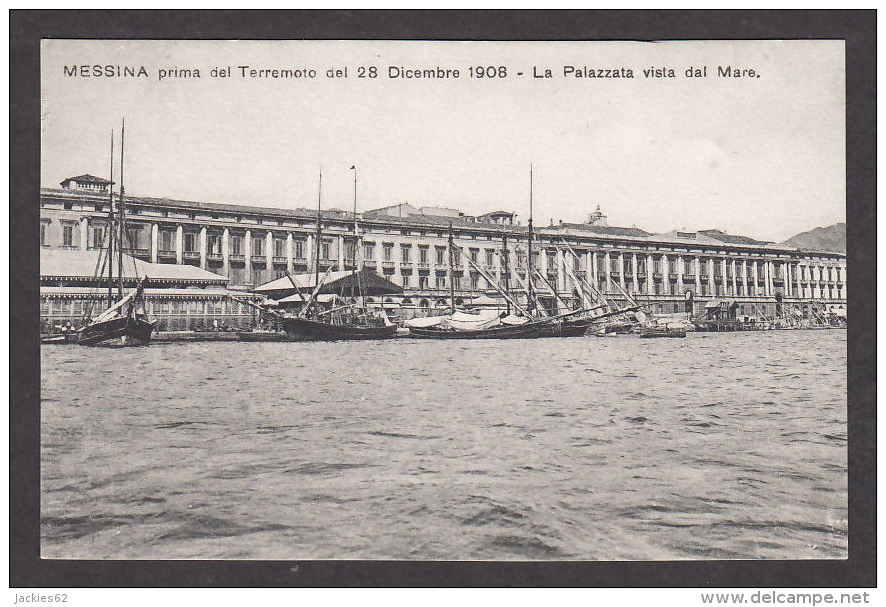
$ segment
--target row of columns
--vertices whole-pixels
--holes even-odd
[[[229,275],[231,264],[231,231],[226,226],[221,233],[222,275]],[[251,282],[251,267],[253,252],[252,230],[246,229],[243,235],[243,242],[240,254],[244,256],[246,277],[245,282]],[[208,229],[202,226],[197,234],[198,241],[199,267],[207,270],[209,250]],[[160,259],[160,225],[153,222],[150,226],[150,237],[149,254],[151,262],[158,263]],[[185,255],[184,240],[185,234],[183,226],[175,226],[173,237],[175,260],[177,264],[183,264]],[[287,271],[293,272],[295,264],[295,246],[293,233],[286,232],[284,251]],[[266,263],[274,265],[274,232],[266,231],[263,254]],[[311,261],[311,272],[315,269],[315,234],[306,234],[304,256]],[[344,270],[344,234],[335,237],[336,247],[336,270]],[[84,218],[82,222],[81,248],[87,248],[88,220]]]
[[[682,293],[688,287],[683,275],[693,274],[695,278],[688,286],[700,286],[704,275],[709,294],[715,294],[715,276],[719,276],[726,292],[727,287],[731,286],[731,296],[738,293],[738,277],[742,277],[745,295],[750,294],[746,287],[753,285],[755,295],[774,296],[775,290],[774,260],[723,258],[707,258],[702,266],[701,257],[695,256],[689,260],[680,255],[676,255],[675,271],[678,292]],[[588,273],[596,284],[617,273],[619,286],[624,289],[630,288],[635,293],[640,292],[639,261],[645,259],[645,289],[648,294],[654,293],[654,259],[652,254],[633,253],[618,253],[586,251],[579,254],[584,258]],[[781,278],[784,284],[782,291],[786,297],[802,297],[803,293],[794,288],[794,284],[800,282],[798,274],[800,265],[809,268],[807,272],[815,271],[816,275],[809,279],[816,284],[812,289],[812,298],[822,295],[817,284],[826,269],[821,266],[793,263],[785,261]],[[561,252],[558,257],[558,283],[564,291],[568,288],[562,269],[563,258]],[[624,255],[630,255],[631,263],[630,283],[626,278]],[[546,262],[548,256],[542,255],[543,272],[547,273]],[[603,275],[599,270],[599,255],[603,256]],[[614,272],[612,268],[612,259],[618,259],[618,266]],[[669,267],[661,267],[662,275],[670,273]],[[722,267],[717,275],[714,268],[718,264]],[[666,256],[660,259],[663,264],[668,264]],[[763,282],[762,292],[758,291],[761,278]],[[841,282],[846,283],[841,275]]]
[[[588,275],[596,283],[612,275],[612,259],[618,258],[618,284],[622,289],[640,292],[639,261],[645,257],[645,289],[648,294],[654,293],[654,259],[652,254],[584,250],[578,251]],[[704,273],[709,294],[715,293],[713,264],[721,264],[721,276],[725,294],[727,286],[731,286],[732,296],[738,293],[737,277],[743,277],[745,285],[744,295],[750,294],[747,288],[749,282],[753,285],[756,295],[773,296],[775,292],[774,281],[774,261],[768,260],[728,258],[707,258],[704,265]],[[792,263],[784,262],[783,293],[788,297],[819,297],[823,295],[819,281],[826,280],[825,271],[828,266],[807,262]],[[548,249],[538,245],[539,271],[546,276],[556,274],[557,289],[571,291],[564,265],[567,259],[562,248],[556,248],[554,257],[556,269],[548,267]],[[677,254],[675,267],[678,292],[682,293],[687,288],[683,275],[694,274],[693,287],[701,285],[702,268],[700,256],[695,256],[690,260]],[[252,231],[246,228],[242,250],[247,284],[252,280]],[[222,274],[230,276],[230,230],[226,226],[221,233]],[[198,233],[199,267],[208,268],[209,241],[207,227],[201,227]],[[334,241],[336,256],[336,270],[345,270],[345,234],[323,236]],[[287,271],[293,272],[295,263],[295,240],[292,232],[286,232],[284,249]],[[309,268],[312,273],[316,268],[316,235],[306,233],[304,258],[310,260]],[[174,228],[175,261],[179,264],[184,263],[184,227],[179,225]],[[150,223],[150,260],[155,263],[159,261],[159,223]],[[265,231],[264,255],[267,264],[274,264],[274,231]],[[89,245],[89,220],[85,217],[80,220],[80,249],[87,250]],[[624,269],[624,258],[627,254],[631,260],[631,274],[628,282]],[[661,275],[669,274],[668,255],[662,255]],[[490,271],[500,278],[502,269],[499,261]],[[464,273],[472,271],[466,259],[462,259],[460,265]],[[842,288],[845,292],[845,268],[840,268]],[[763,293],[757,292],[760,277],[764,282]],[[603,255],[603,275],[599,271],[600,255]],[[809,286],[804,289],[801,284],[804,276]],[[793,285],[796,280],[801,291],[796,292]],[[670,282],[669,277],[664,277],[663,283]],[[761,274],[758,261],[763,261]]]

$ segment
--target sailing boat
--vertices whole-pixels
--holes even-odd
[[[509,312],[499,314],[496,310],[486,314],[474,314],[457,311],[454,304],[454,288],[452,280],[452,260],[455,249],[463,252],[454,243],[450,224],[449,242],[450,260],[450,315],[413,319],[404,323],[412,337],[440,339],[517,339],[534,338],[543,336],[548,319],[539,319],[532,316],[505,289],[501,288],[492,276],[483,268],[466,255],[467,262],[493,286],[508,304]],[[509,313],[512,307],[516,314]]]
[[[118,199],[118,214],[114,213],[113,174],[113,132],[111,140],[111,176],[109,188],[109,210],[106,246],[102,245],[96,267],[103,269],[96,275],[103,275],[105,264],[108,270],[107,277],[108,294],[106,310],[94,318],[90,318],[76,334],[76,342],[82,345],[141,345],[149,343],[156,323],[149,320],[144,308],[144,288],[146,277],[140,280],[135,290],[124,297],[123,292],[124,279],[123,264],[124,260],[123,243],[126,235],[125,222],[123,171],[125,121],[121,130],[120,169],[121,167],[120,192]],[[115,242],[117,249],[117,263],[115,276],[114,257]]]
[[[317,300],[331,271],[331,266],[321,278],[319,269],[321,232],[322,170],[319,176],[318,187],[317,228],[316,235],[314,288],[312,294],[296,316],[276,313],[290,339],[299,341],[310,340],[332,341],[343,340],[364,340],[385,339],[393,337],[397,334],[397,326],[389,320],[383,312],[372,312],[365,307],[365,271],[357,269],[357,257],[359,248],[356,211],[357,183],[356,167],[352,165],[354,172],[354,254],[353,261],[354,269],[351,275],[351,295],[359,295],[362,306],[358,306],[341,300],[329,310],[320,310],[316,305]],[[293,277],[286,273],[299,295],[300,289]],[[353,287],[356,283],[356,294]]]
[[[579,290],[582,302],[582,308],[557,323],[552,325],[552,336],[568,337],[585,335],[590,328],[607,318],[638,310],[639,307],[634,299],[622,290],[622,294],[631,302],[628,306],[621,308],[614,308],[601,292],[583,277],[577,275],[571,269],[564,256],[564,271],[573,283]],[[578,255],[572,248],[565,239],[561,238],[562,246],[557,248],[569,254],[572,259],[578,259]],[[619,284],[613,282],[616,287],[620,289]],[[586,302],[592,302],[589,307]]]
[[[454,244],[450,222],[448,243],[449,257],[450,315],[415,319],[405,322],[411,336],[419,338],[448,339],[519,339],[543,337],[549,334],[552,319],[540,317],[532,312],[535,302],[529,286],[527,305],[525,309],[509,292],[509,288],[502,288],[492,275],[465,254],[465,259],[508,303],[508,312],[494,315],[472,314],[456,311],[454,301],[453,262],[454,251],[459,250],[464,256],[465,252]],[[531,252],[532,226],[532,170],[530,166],[530,205],[529,246]],[[509,269],[505,266],[505,277]],[[517,313],[512,315],[511,308]],[[503,259],[507,259],[506,252]]]

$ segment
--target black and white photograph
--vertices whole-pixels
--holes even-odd
[[[39,556],[50,561],[127,561],[428,562],[843,561],[850,556],[848,328],[854,319],[849,293],[862,278],[847,260],[847,43],[840,39],[604,40],[247,40],[48,38],[39,42]]]

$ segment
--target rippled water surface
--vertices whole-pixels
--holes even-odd
[[[822,330],[689,335],[685,340],[643,340],[635,337],[443,342],[409,340],[354,343],[219,343],[155,344],[145,348],[114,349],[44,346],[42,352],[42,554],[51,558],[425,559],[594,559],[843,558],[847,553],[846,331]]]

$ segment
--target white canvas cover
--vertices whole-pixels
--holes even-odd
[[[422,328],[426,327],[437,326],[441,324],[446,317],[441,316],[431,316],[427,317],[419,317],[408,320],[404,322],[405,326],[409,327]]]
[[[528,322],[529,320],[527,317],[523,316],[510,315],[501,319],[501,323],[507,325],[522,325]]]
[[[471,314],[463,312],[456,312],[447,318],[446,324],[453,329],[458,330],[476,330],[490,328],[500,324],[499,313],[494,310],[487,310],[476,314]]]

